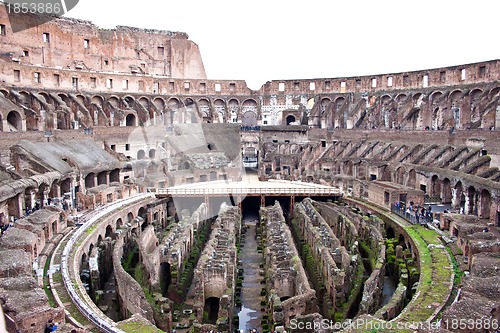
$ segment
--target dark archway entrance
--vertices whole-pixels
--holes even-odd
[[[205,300],[205,302],[203,320],[203,324],[210,324],[215,325],[217,321],[218,317],[218,314],[220,306],[220,299],[215,297],[211,297]]]
[[[162,295],[166,297],[167,295],[168,289],[171,283],[171,267],[169,263],[165,262],[160,264],[160,282]]]
[[[292,115],[288,115],[286,118],[286,125],[289,125],[295,122],[296,120],[296,118]]]

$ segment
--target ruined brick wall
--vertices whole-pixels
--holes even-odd
[[[122,233],[116,241],[113,252],[113,268],[115,276],[117,293],[120,304],[120,309],[126,318],[135,313],[140,313],[148,320],[154,324],[154,313],[152,308],[145,296],[144,292],[140,284],[124,270],[121,263],[121,259],[123,254],[126,233]]]
[[[220,208],[218,216],[213,225],[211,235],[204,248],[195,270],[193,281],[190,293],[194,303],[194,311],[199,322],[203,324],[203,314],[205,301],[209,298],[217,298],[220,303],[217,322],[220,330],[221,324],[227,332],[232,329],[232,318],[234,310],[234,290],[236,283],[237,254],[236,241],[240,236],[241,228],[241,212],[239,208],[234,206],[227,206],[224,202]]]
[[[145,269],[149,276],[149,282],[150,286],[154,289],[158,289],[160,284],[160,250],[158,246],[158,239],[155,233],[154,226],[150,225],[143,230],[139,237],[138,245],[142,263]]]
[[[177,78],[206,78],[205,71],[198,46],[188,39],[187,33],[178,32],[150,30],[119,26],[115,29],[100,29],[90,22],[62,17],[23,31],[13,33],[7,14],[7,9],[3,4],[0,8],[0,22],[5,25],[5,35],[0,36],[0,44],[3,51],[2,57],[4,61],[13,62],[20,66],[35,66],[96,72],[113,72],[146,74]],[[25,22],[31,23],[38,20],[37,16],[29,14],[11,14],[16,23],[21,25]],[[66,80],[61,74],[61,87],[72,88],[72,80]],[[26,80],[34,79],[31,75]]]
[[[266,243],[265,258],[266,280],[268,292],[270,296],[273,319],[275,325],[289,324],[290,319],[302,315],[312,313],[317,311],[317,300],[316,291],[312,288],[310,284],[304,268],[301,264],[299,254],[295,246],[291,232],[285,221],[281,207],[277,200],[273,206],[265,207],[261,207],[260,211],[261,221],[264,223]]]

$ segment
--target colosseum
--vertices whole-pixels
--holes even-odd
[[[434,69],[353,77],[269,81],[252,91],[243,80],[208,80],[199,48],[185,33],[124,27],[100,29],[91,22],[61,17],[33,26],[38,16],[19,13],[15,23],[32,27],[14,33],[4,5],[0,3],[0,301],[7,333],[69,332],[300,332],[498,332],[500,317],[500,59]]]

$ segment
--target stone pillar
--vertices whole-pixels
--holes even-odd
[[[465,214],[469,214],[470,212],[471,207],[470,198],[467,190],[466,192],[465,190],[464,194],[465,198],[464,213]]]
[[[452,188],[452,207],[456,209],[459,209],[460,205],[461,193],[457,190],[454,188]]]
[[[48,204],[47,199],[49,198],[49,194],[50,190],[49,188],[44,188],[41,194],[41,207],[43,207],[47,205]]]

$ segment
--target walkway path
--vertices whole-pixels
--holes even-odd
[[[257,252],[256,227],[256,219],[243,221],[247,228],[242,249],[240,253],[241,267],[244,270],[243,275],[242,293],[241,294],[242,308],[239,314],[239,329],[246,332],[254,328],[261,332],[261,322],[262,314],[260,310],[260,302],[263,298],[260,294],[261,290],[264,285],[261,285],[262,276],[259,275],[260,265],[263,261],[262,254]]]

